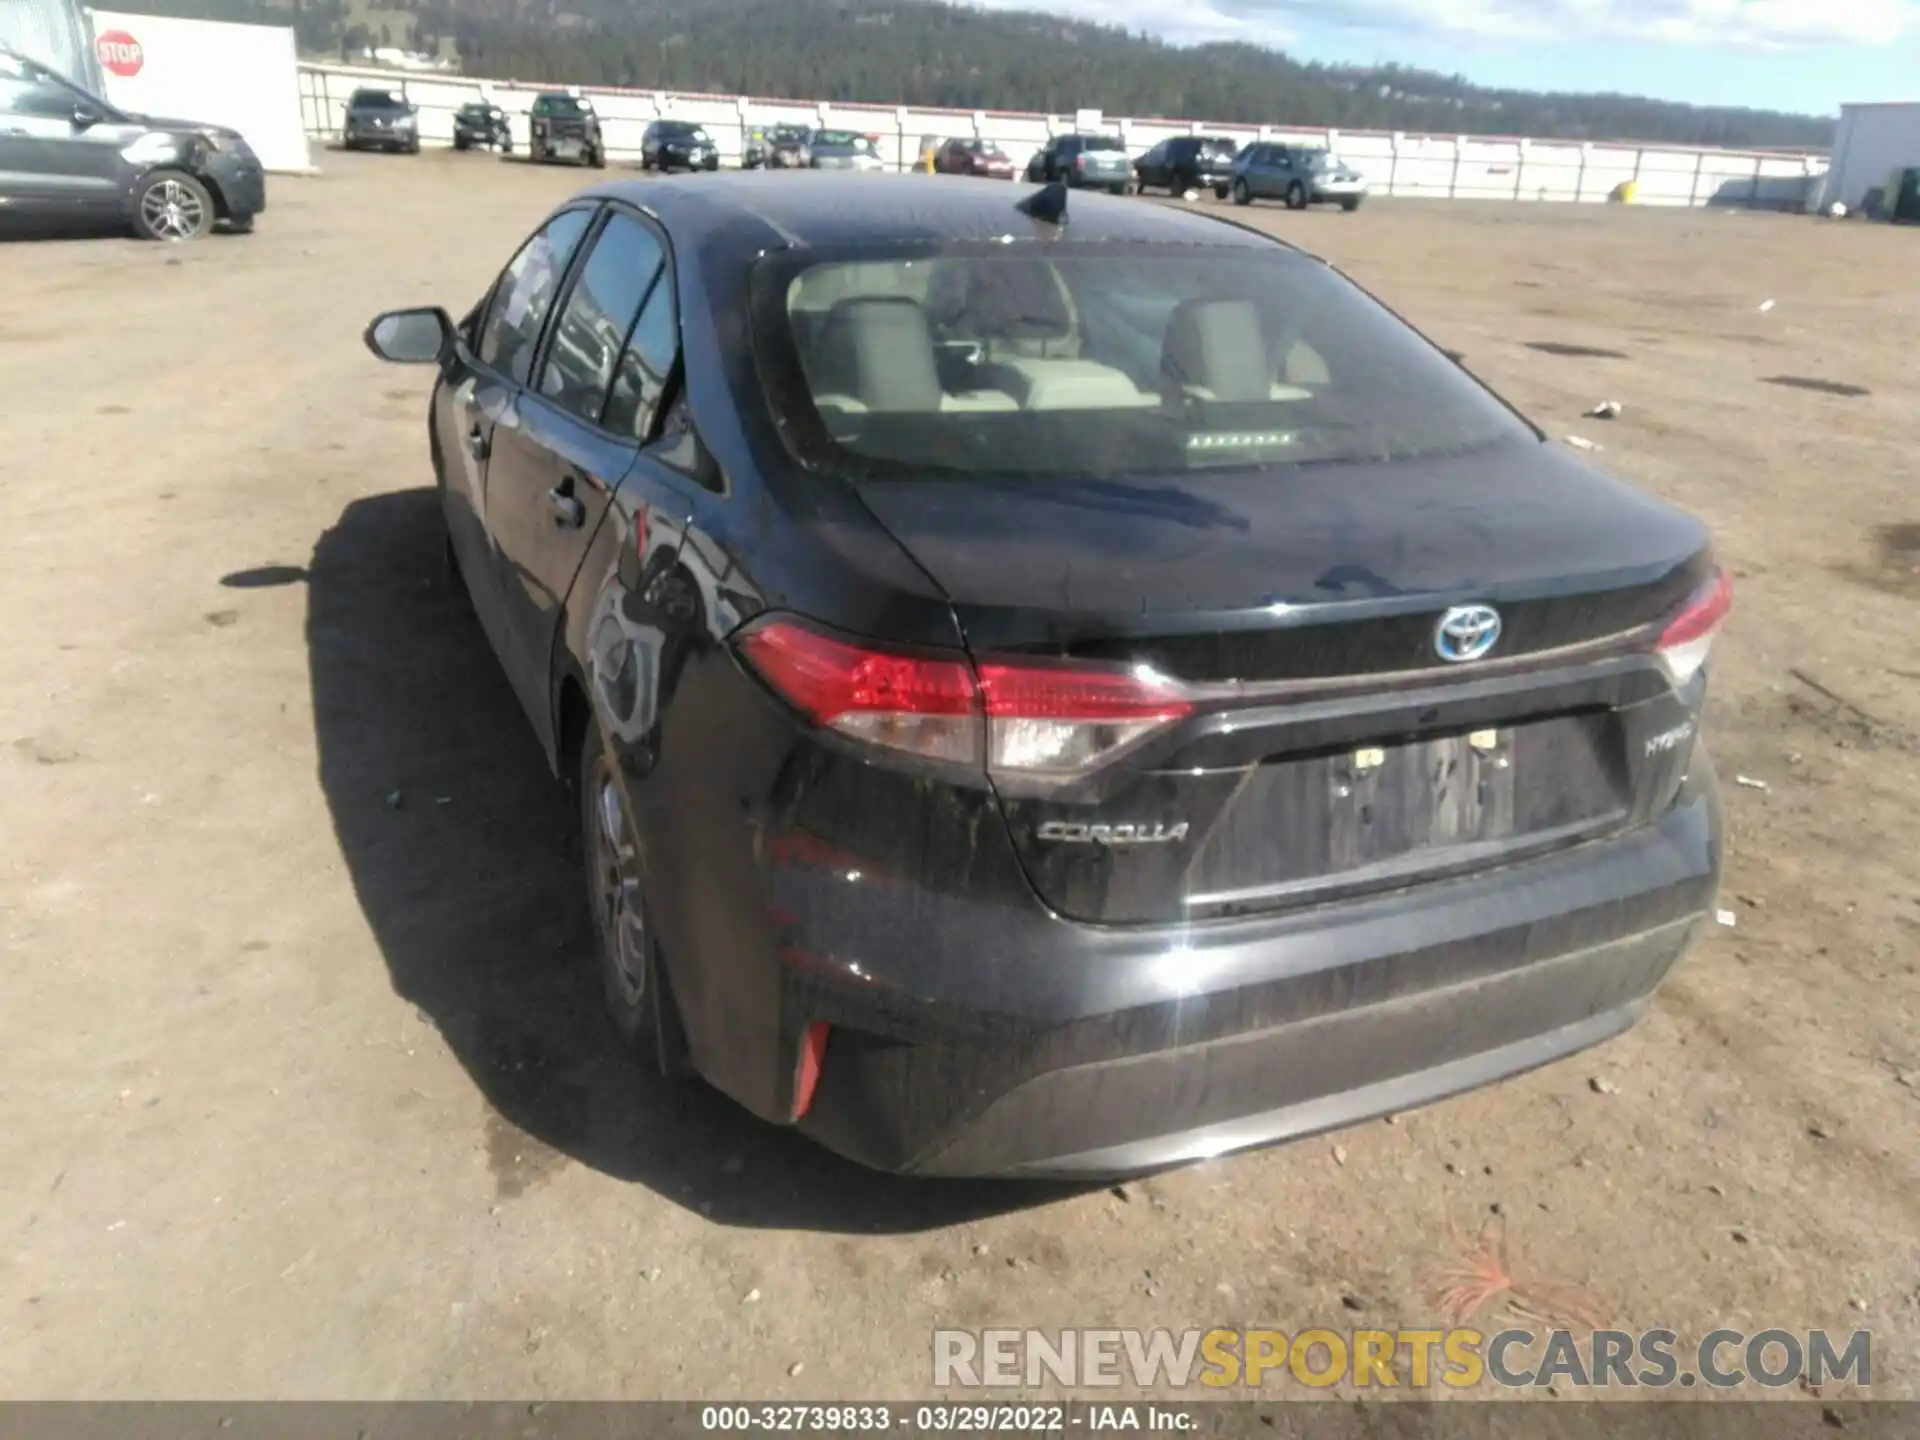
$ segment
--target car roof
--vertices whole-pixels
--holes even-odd
[[[616,181],[584,192],[591,197],[617,199],[655,215],[675,236],[699,244],[732,239],[747,247],[831,247],[951,241],[997,240],[1034,234],[1037,224],[1015,207],[1032,190],[1001,181],[909,174],[864,174],[829,171],[782,174],[748,171],[684,178]],[[1292,248],[1268,235],[1202,213],[1131,199],[1075,192],[1069,202],[1065,241],[1251,249]]]

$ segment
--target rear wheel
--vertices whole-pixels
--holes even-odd
[[[458,152],[465,152],[471,149],[472,142],[469,137],[463,134],[456,134],[453,143],[453,148]]]
[[[581,744],[579,787],[589,903],[594,922],[597,964],[609,1015],[626,1044],[668,1075],[684,1070],[684,1039],[665,984],[658,946],[640,889],[642,851],[620,786],[596,723],[589,717]]]
[[[1346,197],[1341,200],[1341,207],[1343,211],[1351,213],[1357,210],[1361,204],[1361,197]]]
[[[211,194],[201,182],[183,171],[160,171],[146,178],[136,190],[133,205],[133,222],[138,234],[147,239],[180,242],[198,239],[211,229],[216,217],[216,209]]]
[[[1231,193],[1231,188],[1226,184],[1216,184],[1213,188],[1216,200],[1224,201],[1228,199]]]
[[[1246,207],[1252,203],[1253,197],[1249,184],[1245,178],[1241,177],[1232,182],[1231,195],[1235,204]]]
[[[1286,193],[1286,202],[1289,209],[1298,210],[1305,210],[1308,205],[1308,196],[1304,186],[1300,181],[1295,180],[1290,185]]]

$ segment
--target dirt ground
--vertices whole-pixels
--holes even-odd
[[[626,1064],[598,1013],[578,878],[563,857],[571,815],[478,632],[439,576],[423,422],[426,374],[376,364],[359,335],[376,308],[437,301],[462,309],[578,173],[431,153],[419,159],[328,155],[323,179],[277,181],[257,234],[173,249],[116,238],[30,242],[0,249],[0,616],[0,1397],[913,1397],[929,1390],[934,1326],[1422,1325],[1437,1316],[1436,1269],[1491,1223],[1504,1228],[1517,1287],[1585,1286],[1596,1318],[1620,1327],[1873,1330],[1876,1394],[1920,1396],[1920,864],[1920,613],[1916,233],[1782,216],[1407,202],[1259,220],[1338,261],[1553,431],[1602,443],[1600,461],[1709,519],[1738,582],[1736,616],[1719,652],[1709,733],[1727,787],[1729,912],[1633,1033],[1573,1062],[1412,1115],[1107,1191],[901,1182],[861,1173],[697,1090],[667,1091]],[[1581,418],[1613,398],[1621,419]]]

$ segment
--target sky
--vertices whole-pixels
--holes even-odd
[[[1466,77],[1480,84],[1544,90],[1609,90],[1697,103],[1832,114],[1846,101],[1920,100],[1920,0],[972,0],[984,8],[1046,10],[1154,34],[1176,43],[1234,40],[1279,47],[1304,60],[1369,64],[1391,61]]]

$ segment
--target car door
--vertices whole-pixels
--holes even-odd
[[[1294,154],[1287,146],[1279,145],[1272,148],[1273,163],[1268,167],[1268,187],[1266,193],[1273,198],[1281,198],[1285,196],[1295,176]]]
[[[495,425],[488,477],[488,514],[513,666],[526,682],[524,697],[544,740],[549,740],[552,652],[567,595],[615,491],[632,466],[643,437],[636,434],[620,371],[638,323],[658,324],[659,311],[642,313],[665,268],[665,242],[650,221],[619,207],[606,213],[576,264],[542,346],[533,384],[523,391],[515,410]]]
[[[520,248],[469,321],[455,354],[444,369],[435,405],[435,439],[443,487],[442,498],[449,540],[477,613],[518,692],[524,688],[516,667],[500,588],[490,512],[491,454],[500,419],[515,416],[532,375],[537,344],[566,272],[593,219],[592,205],[564,209],[546,222]]]
[[[0,194],[6,197],[8,209],[113,214],[122,204],[120,151],[141,133],[33,62],[0,54]]]
[[[1136,164],[1136,172],[1141,185],[1163,186],[1167,184],[1166,167],[1170,142],[1162,141],[1150,149]]]

